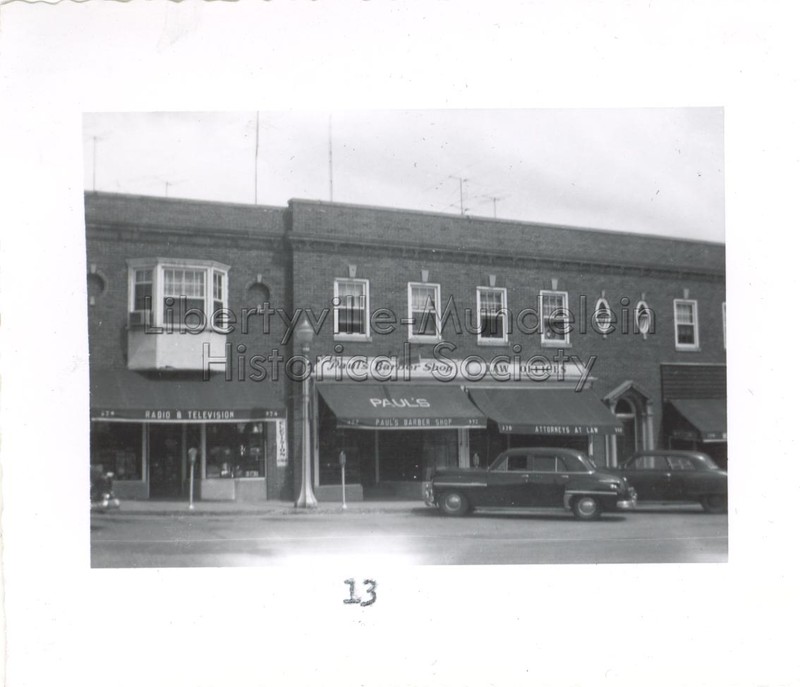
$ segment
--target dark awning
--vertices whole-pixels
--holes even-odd
[[[236,378],[226,381],[224,374],[214,374],[205,382],[201,376],[164,373],[147,374],[130,371],[108,370],[93,370],[91,374],[91,416],[93,420],[172,422],[206,422],[247,421],[284,418],[286,414],[280,386],[268,380],[262,382],[240,381]]]
[[[340,426],[358,428],[403,429],[429,429],[480,428],[486,426],[486,418],[470,401],[465,392],[460,387],[440,385],[320,383],[317,388],[327,404],[336,416]]]
[[[678,399],[669,401],[681,416],[697,429],[702,441],[727,441],[727,415],[725,399]]]
[[[470,389],[470,396],[478,407],[490,418],[496,422],[502,433],[556,435],[622,434],[622,425],[606,406],[590,391],[577,392],[572,389],[478,389]]]

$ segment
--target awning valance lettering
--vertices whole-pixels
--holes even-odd
[[[677,412],[691,425],[695,428],[699,434],[701,441],[707,442],[716,441],[727,441],[727,412],[725,399],[678,399],[669,401]]]
[[[486,418],[471,402],[461,387],[451,387],[444,385],[420,385],[332,383],[317,385],[319,392],[336,417],[340,427],[371,429],[437,429],[482,428],[486,426]]]
[[[281,387],[267,381],[263,382],[228,380],[221,374],[212,375],[206,382],[200,376],[173,375],[166,373],[147,375],[129,371],[106,371],[92,371],[91,378],[91,416],[93,420],[191,423],[242,422],[286,418],[286,411],[281,399]]]
[[[516,434],[565,435],[621,434],[623,430],[621,424],[609,409],[590,391],[577,392],[572,389],[475,389],[469,390],[472,400],[484,414],[496,422],[501,432]]]

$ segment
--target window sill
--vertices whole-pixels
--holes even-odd
[[[369,335],[358,335],[338,334],[334,334],[334,341],[343,342],[364,343],[368,343],[372,342],[372,337]]]
[[[440,337],[408,337],[408,343],[413,344],[435,344],[440,343],[444,340]]]
[[[681,352],[697,352],[701,351],[700,346],[686,346],[676,345],[676,351]]]
[[[569,340],[565,341],[542,340],[540,345],[544,348],[571,348],[572,344],[568,341]]]
[[[477,345],[483,347],[507,347],[509,343],[507,338],[503,339],[485,339],[477,338]]]

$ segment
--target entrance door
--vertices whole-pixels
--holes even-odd
[[[181,469],[181,457],[182,435],[181,425],[151,425],[149,431],[149,467],[150,497],[155,498],[181,497],[182,480]]]

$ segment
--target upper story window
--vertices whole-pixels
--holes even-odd
[[[594,318],[594,322],[597,332],[605,336],[612,330],[613,322],[613,316],[608,302],[605,297],[600,297],[596,303],[593,316]]]
[[[655,322],[654,314],[647,304],[644,300],[640,300],[635,307],[635,332],[642,334],[644,339],[645,337],[654,330]]]
[[[183,260],[156,258],[129,261],[129,323],[134,326],[146,324],[155,327],[201,331],[207,328],[224,326],[227,306],[227,283],[229,266],[213,261]]]
[[[726,350],[727,346],[727,337],[726,328],[727,330],[726,321],[726,302],[722,302],[722,320],[723,342],[723,346]]]
[[[698,305],[696,300],[680,299],[674,299],[675,340],[676,350],[695,350],[699,349],[699,338]]]
[[[337,338],[360,339],[365,339],[369,337],[368,323],[369,293],[369,280],[357,279],[336,279],[334,283],[334,333]]]
[[[568,307],[568,292],[560,291],[541,290],[540,297],[541,339],[542,345],[548,346],[559,345],[569,345],[570,341],[569,336],[571,325]]]
[[[434,342],[439,340],[441,335],[440,306],[440,284],[408,282],[408,303],[409,339],[418,342]]]
[[[480,321],[480,329],[478,335],[478,343],[488,343],[503,344],[508,342],[507,311],[507,292],[505,288],[485,287],[477,287],[477,304]]]

